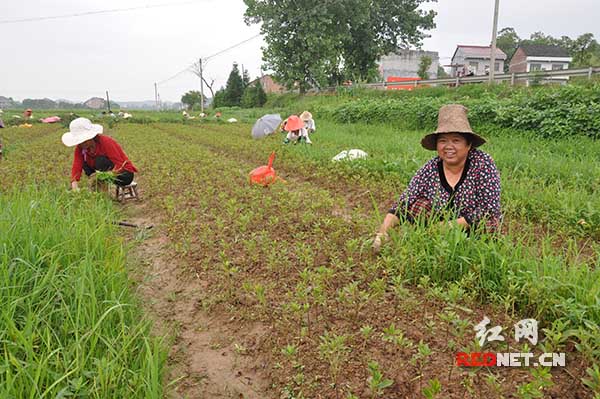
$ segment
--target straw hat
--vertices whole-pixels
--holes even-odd
[[[103,132],[103,128],[102,125],[94,124],[87,118],[77,118],[72,121],[69,126],[70,131],[62,135],[62,141],[65,146],[70,147],[80,144],[95,137]]]
[[[305,111],[300,115],[300,119],[303,121],[307,121],[312,119],[312,115],[309,111]]]
[[[459,104],[449,104],[440,108],[438,116],[438,126],[436,131],[427,135],[421,140],[421,144],[425,149],[432,150],[436,150],[437,135],[445,133],[467,133],[472,135],[473,139],[471,143],[473,147],[479,147],[487,141],[484,138],[473,132],[467,117],[467,108]]]
[[[300,129],[304,127],[304,124],[300,118],[296,115],[291,115],[291,116],[287,118],[287,122],[285,125],[284,130],[288,131],[295,131]]]

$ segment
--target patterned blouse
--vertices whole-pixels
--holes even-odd
[[[426,163],[415,175],[411,180],[407,188],[393,205],[389,212],[397,216],[403,216],[411,220],[408,210],[417,202],[425,200],[430,203],[433,210],[438,212],[447,210],[455,212],[460,217],[464,217],[470,226],[476,225],[483,219],[490,221],[499,222],[502,216],[500,206],[500,178],[499,173],[491,156],[478,149],[471,149],[468,154],[464,169],[460,179],[453,190],[445,178],[442,160],[437,156]]]

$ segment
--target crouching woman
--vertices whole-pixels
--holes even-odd
[[[70,123],[70,131],[62,135],[62,143],[68,147],[75,147],[71,175],[71,189],[78,190],[78,184],[83,171],[88,177],[93,175],[97,171],[112,171],[115,176],[115,185],[124,186],[128,185],[132,182],[137,169],[129,159],[119,144],[112,138],[102,134],[103,130],[102,125],[92,124],[90,120],[85,118],[77,118]]]
[[[424,217],[427,221],[434,217],[437,223],[447,215],[455,215],[441,222],[455,224],[467,230],[482,226],[488,233],[498,230],[502,216],[500,206],[500,180],[499,173],[490,155],[477,148],[487,141],[472,131],[467,116],[467,109],[461,105],[451,104],[442,107],[439,112],[437,130],[421,139],[421,145],[428,150],[437,151],[437,155],[418,170],[397,202],[393,204],[385,218],[373,242],[373,251],[379,253],[382,243],[388,238],[388,230],[402,221],[413,222]]]

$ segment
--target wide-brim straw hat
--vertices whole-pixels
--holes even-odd
[[[103,126],[98,124],[93,124],[88,118],[77,118],[72,121],[69,126],[70,131],[63,134],[62,137],[62,141],[65,146],[70,147],[80,144],[95,137],[103,132]]]
[[[302,120],[296,115],[292,115],[287,118],[287,122],[285,125],[284,130],[288,131],[295,131],[300,129],[304,127],[304,124]]]
[[[438,126],[435,132],[428,134],[421,140],[421,144],[425,149],[432,150],[437,150],[437,135],[447,133],[466,133],[472,136],[471,146],[478,147],[484,144],[486,141],[483,137],[472,131],[467,115],[467,108],[459,104],[449,104],[440,108],[438,116]]]
[[[300,119],[304,121],[307,121],[312,119],[313,118],[311,113],[309,111],[305,111],[300,115]]]

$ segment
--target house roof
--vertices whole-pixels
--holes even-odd
[[[526,56],[535,56],[558,57],[570,57],[570,56],[567,50],[561,47],[553,45],[537,44],[524,44],[520,46],[523,50]]]
[[[491,55],[491,46],[485,46],[463,45],[458,45],[452,58],[454,59],[459,49],[462,49],[465,55],[465,58],[472,58],[489,59]],[[507,55],[500,49],[496,47],[496,59],[501,60],[507,60]]]

